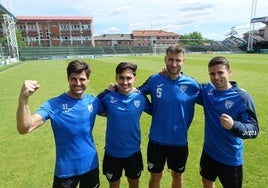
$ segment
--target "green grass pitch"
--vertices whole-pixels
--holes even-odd
[[[0,133],[0,141],[1,154],[0,161],[1,165],[0,172],[0,187],[11,188],[44,188],[51,187],[53,176],[55,154],[54,141],[49,121],[43,126],[28,135],[19,135],[16,129],[16,121],[15,117],[17,105],[18,97],[23,80],[28,79],[38,80],[42,87],[31,97],[29,103],[33,113],[44,100],[58,95],[63,92],[67,91],[68,87],[66,72],[66,67],[70,60],[53,60],[47,61],[43,60],[41,61],[30,61],[16,64],[16,66],[10,66],[0,67],[0,86],[1,90],[0,103],[1,120]],[[254,140],[244,140],[245,147],[244,150],[244,188],[265,188],[268,184],[268,139],[267,135],[268,115],[268,91],[267,87],[268,73],[268,54],[224,54],[230,61],[233,72],[230,80],[236,80],[240,86],[249,92],[253,97],[255,102],[260,128],[260,135]],[[92,69],[91,79],[88,87],[87,92],[95,95],[105,89],[110,82],[115,82],[115,68],[118,63],[122,61],[129,61],[138,64],[136,87],[142,84],[151,74],[159,72],[164,66],[164,56],[154,56],[141,56],[113,57],[90,59],[84,59],[85,62],[89,63]],[[184,174],[184,187],[189,188],[193,188],[202,187],[201,180],[199,173],[199,159],[202,148],[203,138],[203,112],[201,107],[197,105],[194,119],[189,131],[189,156],[186,171]],[[193,77],[200,82],[208,82],[209,80],[207,69],[207,63],[216,54],[210,54],[196,55],[186,54],[186,60],[183,70],[184,73]],[[108,187],[108,183],[106,179],[102,174],[102,160],[104,147],[105,129],[106,120],[102,117],[97,117],[93,133],[99,155],[100,165],[100,169],[101,187]],[[140,179],[140,188],[148,187],[149,174],[146,168],[146,149],[148,138],[148,132],[150,124],[150,117],[144,113],[141,118],[142,136],[142,150],[145,168]],[[165,168],[161,183],[161,187],[170,187],[171,178],[169,170]],[[127,187],[127,182],[124,175],[121,180],[121,187]],[[218,181],[216,183],[217,187],[221,187]]]

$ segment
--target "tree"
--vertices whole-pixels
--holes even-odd
[[[235,29],[235,27],[232,27],[230,32],[229,32],[225,35],[228,36],[230,38],[236,38],[236,35],[238,35],[238,33]]]
[[[28,45],[24,42],[23,38],[22,33],[21,35],[20,31],[16,30],[16,35],[17,43],[18,47],[25,47]],[[3,47],[7,47],[8,43],[7,45],[7,37],[8,36],[4,35],[1,40],[1,43]]]
[[[24,43],[23,37],[20,31],[16,30],[16,34],[17,42],[18,47],[27,47],[27,45],[25,41]]]
[[[183,45],[199,45],[203,43],[204,41],[204,40],[201,33],[196,31],[194,32],[180,36],[179,40],[179,44],[180,43]]]

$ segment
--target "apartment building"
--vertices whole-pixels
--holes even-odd
[[[98,46],[133,46],[133,39],[132,34],[103,34],[101,35],[93,37],[95,38],[95,45]]]
[[[179,35],[173,32],[169,32],[161,30],[133,30],[132,34],[103,34],[99,36],[95,36],[95,42],[96,46],[146,46],[165,45],[176,44],[178,43]]]
[[[18,16],[17,18],[16,29],[21,32],[24,39],[28,46],[40,46],[44,47],[61,46],[79,46],[84,45],[91,46],[95,46],[94,37],[93,18],[88,16]]]
[[[67,46],[152,46],[164,44],[165,45],[174,44],[178,43],[179,35],[173,32],[169,32],[162,30],[135,30],[130,34],[102,34],[98,36],[94,36],[93,18],[88,16],[17,16],[16,28],[22,35],[24,40],[29,47],[44,47]],[[0,36],[4,36],[2,30],[0,30]]]
[[[134,30],[132,33],[134,41],[133,45],[136,46],[152,46],[161,44],[165,45],[176,44],[178,43],[179,35],[173,32],[169,32],[161,30]]]

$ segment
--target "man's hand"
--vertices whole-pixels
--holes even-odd
[[[40,86],[36,80],[25,80],[21,89],[21,91],[20,96],[23,97],[28,97],[33,94],[36,90],[40,88]]]
[[[158,73],[163,76],[168,76],[168,72],[166,68],[165,67]]]
[[[111,83],[109,84],[107,89],[113,92],[116,90],[117,86],[115,83]]]
[[[220,120],[221,124],[225,129],[230,130],[233,126],[234,122],[231,116],[228,115],[223,113],[224,114],[221,114]]]

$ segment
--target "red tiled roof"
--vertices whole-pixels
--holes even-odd
[[[74,21],[72,20],[84,20],[82,21],[91,20],[92,22],[93,18],[89,16],[17,16],[18,21],[23,20],[35,21],[36,20],[63,20],[65,21],[70,20]]]
[[[172,37],[176,36],[178,37],[179,35],[173,32],[168,32],[161,30],[134,30],[133,32],[133,36],[137,36],[135,37],[140,36],[138,37],[142,36],[144,37],[157,36],[172,36]]]

